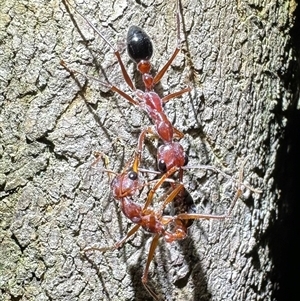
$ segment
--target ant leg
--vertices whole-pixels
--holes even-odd
[[[160,301],[159,297],[155,294],[153,290],[145,283],[143,283],[144,286],[147,291],[154,299],[154,300],[159,301]]]
[[[172,56],[162,69],[160,70],[154,78],[153,83],[154,85],[159,82],[171,64],[177,55],[180,50],[179,46],[177,46],[175,50],[175,51]]]
[[[182,183],[178,183],[176,188],[173,190],[172,191],[168,196],[161,207],[160,212],[160,216],[162,216],[163,211],[166,206],[173,201],[180,192],[183,188],[184,190],[184,185]]]
[[[238,189],[234,197],[229,209],[227,215],[226,213],[226,217],[230,217],[230,216],[235,205],[237,201],[241,196],[242,195],[242,191],[240,185],[239,185]]]
[[[142,278],[142,282],[145,283],[148,281],[148,276],[149,266],[154,256],[154,252],[158,244],[158,239],[159,241],[160,235],[158,234],[156,234],[153,239],[151,243],[147,260],[145,268],[143,274]]]
[[[118,93],[120,95],[131,103],[137,106],[139,106],[139,102],[136,101],[129,95],[115,86],[111,85],[110,87],[110,91],[111,90]]]
[[[256,189],[250,186],[245,183],[241,182],[241,181],[239,178],[238,180],[229,175],[218,168],[214,166],[210,165],[197,165],[193,166],[191,165],[187,165],[180,168],[183,170],[193,169],[197,169],[210,170],[216,173],[218,173],[224,177],[233,181],[240,185],[242,185],[251,191],[252,191],[255,193],[261,193],[262,191],[258,189]]]
[[[154,129],[153,130],[153,126],[150,126],[148,127],[142,131],[139,137],[138,142],[137,152],[141,155],[144,142],[146,133],[147,134],[151,134],[154,136],[158,137],[158,136]],[[181,139],[184,137],[184,133],[183,133],[179,130],[177,128],[173,127],[175,137],[180,140]]]
[[[204,214],[196,214],[184,213],[180,213],[182,214],[179,214],[173,219],[177,220],[176,219],[186,220],[193,219],[218,219],[222,220],[227,218],[229,216],[226,214],[222,215]]]
[[[166,180],[168,178],[177,171],[178,171],[178,167],[176,166],[174,166],[161,177],[151,189],[148,194],[146,202],[143,209],[144,210],[148,207],[153,199],[153,197],[156,191]]]
[[[176,138],[180,140],[181,139],[184,137],[184,133],[183,133],[179,130],[177,128],[173,127],[174,135],[175,136],[176,134]]]
[[[239,185],[240,186],[238,187],[243,186],[253,192],[258,194],[262,193],[262,190],[254,188],[251,186],[247,184],[242,182],[243,176],[244,166],[249,156],[247,156],[243,161],[239,174],[239,178],[237,179],[235,179],[231,176],[226,173],[220,169],[214,166],[210,165],[193,165],[195,166],[190,165],[182,166],[181,168],[182,170],[195,169],[199,169],[210,170],[216,173],[218,173],[224,177],[231,180]]]
[[[162,98],[162,102],[165,104],[166,103],[171,99],[175,98],[182,95],[183,94],[187,92],[190,92],[192,90],[191,87],[186,87],[188,88],[185,88],[181,90],[170,94],[165,96],[165,97]]]
[[[222,215],[204,214],[198,214],[182,213],[177,215],[175,219],[187,220],[192,219],[216,219],[223,220],[229,217],[230,217],[232,211],[237,201],[240,197],[242,193],[242,191],[240,187],[239,187],[233,199],[229,209],[227,213]]]
[[[237,201],[240,197],[242,193],[241,186],[241,184],[243,180],[243,171],[244,163],[239,174],[238,188],[232,201],[229,209],[227,213],[222,215],[204,214],[192,214],[186,213],[178,214],[176,217],[176,218],[185,220],[192,219],[218,219],[222,220],[227,218],[230,217],[230,216],[235,205]]]
[[[138,230],[140,227],[140,225],[136,224],[138,225],[136,225],[130,230],[129,231],[125,237],[115,244],[115,249],[117,249],[121,247],[122,247],[122,246],[130,236],[134,235]]]
[[[157,135],[153,129],[153,128],[154,127],[150,126],[146,128],[140,133],[138,140],[138,144],[136,152],[137,152],[140,162],[141,160],[141,156],[143,147],[146,134],[151,134],[157,136]]]
[[[60,63],[69,73],[73,74],[77,73],[87,78],[89,78],[100,83],[103,86],[114,92],[118,93],[120,95],[134,105],[139,106],[140,104],[129,95],[125,92],[121,90],[115,86],[108,83],[100,80],[97,78],[90,76],[88,76],[80,72],[75,70],[71,70],[66,64],[65,62],[61,60]]]
[[[109,250],[114,250],[119,248],[122,247],[122,246],[130,236],[134,235],[140,227],[140,225],[136,225],[127,233],[128,234],[113,246],[109,247],[97,248],[99,247],[93,247],[85,249],[84,248],[84,253],[91,251],[94,251],[105,252]]]
[[[177,2],[177,3],[176,24],[177,22],[177,45],[175,50],[173,54],[166,64],[163,67],[156,75],[154,78],[153,83],[154,85],[159,82],[167,70],[174,60],[181,49],[180,27],[180,23],[179,4],[179,0]]]
[[[102,38],[113,51],[115,55],[116,56],[122,72],[123,77],[125,81],[130,88],[132,90],[136,90],[136,89],[132,81],[129,76],[127,71],[122,60],[119,52],[105,37],[86,17],[83,14],[76,10],[74,6],[70,4],[69,0],[63,0],[64,4],[68,7],[68,6],[72,7],[74,11],[84,19],[87,23],[94,31],[97,34]]]
[[[171,99],[175,98],[182,95],[183,94],[192,90],[190,87],[188,87],[186,88],[181,90],[174,93],[169,94],[162,98],[162,102],[165,104],[166,103]],[[173,128],[174,132],[178,137],[178,139],[182,139],[184,136],[184,134],[180,131],[174,127]]]
[[[241,183],[242,185],[243,179],[244,167],[246,162],[248,158],[249,157],[246,157],[243,162],[239,173],[238,188],[234,198],[230,207],[227,214],[228,218],[230,216],[235,205],[237,201],[240,197],[242,194]]]

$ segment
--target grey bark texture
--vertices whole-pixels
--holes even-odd
[[[141,129],[150,124],[146,114],[106,88],[98,82],[78,74],[74,78],[59,64],[62,59],[69,68],[111,83],[128,92],[112,49],[77,15],[60,0],[5,0],[0,3],[0,241],[0,300],[152,300],[143,287],[141,278],[148,252],[151,235],[141,231],[121,249],[105,253],[95,252],[86,256],[81,252],[85,248],[110,246],[123,237],[132,226],[111,196],[108,175],[103,168],[120,172],[131,157]],[[280,279],[276,275],[276,251],[272,242],[285,205],[279,183],[278,170],[282,170],[284,151],[282,147],[287,127],[296,109],[297,92],[290,32],[294,22],[295,1],[210,1],[182,0],[181,25],[182,50],[157,87],[158,94],[165,95],[179,90],[189,84],[193,91],[167,103],[165,110],[176,127],[185,133],[182,143],[189,156],[189,165],[212,164],[237,179],[244,161],[244,181],[263,193],[253,193],[244,187],[244,193],[237,203],[230,218],[224,221],[201,220],[193,222],[188,238],[178,243],[169,244],[161,240],[150,269],[149,285],[165,300],[275,300]],[[74,5],[120,50],[124,62],[137,87],[142,88],[140,78],[125,51],[127,29],[133,24],[142,26],[153,39],[155,51],[152,61],[154,73],[168,60],[176,46],[176,1],[133,0],[109,1],[80,0]],[[191,192],[199,213],[225,213],[236,190],[235,182],[212,172],[194,169],[186,172],[183,185]],[[155,156],[156,140],[147,139],[142,167],[156,169]],[[282,171],[280,180],[287,181],[290,173]],[[103,159],[96,161],[95,152],[101,153]]]

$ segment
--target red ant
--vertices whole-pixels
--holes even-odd
[[[195,213],[194,201],[191,196],[182,183],[176,182],[172,182],[169,178],[173,173],[177,171],[177,167],[173,167],[160,178],[149,191],[144,207],[133,201],[132,197],[135,195],[138,190],[147,184],[141,184],[138,177],[139,171],[139,153],[136,153],[131,168],[128,168],[128,163],[123,173],[117,174],[112,182],[111,186],[114,198],[120,202],[122,212],[126,217],[132,221],[135,225],[126,235],[125,237],[118,242],[112,247],[99,248],[95,247],[85,249],[85,252],[97,250],[103,252],[109,250],[120,248],[128,239],[137,232],[140,227],[149,232],[154,234],[150,247],[145,267],[142,278],[142,282],[147,291],[150,293],[155,300],[159,300],[157,296],[151,288],[147,285],[149,267],[154,255],[155,250],[158,244],[159,238],[162,237],[169,243],[184,239],[187,235],[188,228],[194,219],[217,219],[222,220],[230,216],[232,210],[237,200],[241,194],[241,189],[238,190],[227,214],[222,215],[202,214]],[[166,180],[171,184],[170,192],[166,197],[158,213],[148,207],[153,200],[155,193]],[[174,215],[163,215],[164,208],[172,202],[174,209]],[[142,143],[139,139],[139,144]]]
[[[138,188],[138,174],[136,168],[136,160],[133,165],[133,169],[124,172],[116,176],[112,183],[112,187],[114,196],[121,204],[122,211],[126,217],[130,219],[136,225],[129,231],[125,237],[118,242],[112,247],[99,248],[95,247],[86,249],[85,252],[97,250],[103,252],[108,250],[120,248],[126,241],[129,238],[137,232],[140,227],[149,232],[154,234],[149,250],[148,256],[142,277],[142,282],[147,291],[150,293],[155,300],[159,300],[157,296],[147,283],[149,267],[154,255],[155,250],[158,244],[159,238],[162,237],[169,243],[184,239],[187,235],[187,230],[193,220],[198,219],[217,219],[222,220],[230,216],[232,210],[234,205],[241,194],[241,190],[239,189],[227,214],[222,215],[198,214],[194,212],[194,203],[191,196],[181,183],[173,183],[171,192],[166,198],[158,213],[144,206],[144,209],[131,198]],[[148,195],[146,203],[151,203],[155,192],[164,182],[170,174],[168,171],[155,185]],[[174,203],[175,212],[174,216],[163,215],[163,210],[170,202]]]
[[[184,134],[174,127],[163,110],[163,105],[173,98],[180,96],[185,93],[191,91],[190,87],[181,90],[161,98],[157,93],[153,91],[154,87],[161,79],[180,51],[180,33],[179,0],[177,0],[177,12],[176,16],[177,24],[177,46],[172,56],[158,73],[154,77],[150,74],[151,66],[150,60],[153,53],[153,46],[150,38],[144,30],[136,26],[131,26],[128,31],[127,38],[127,50],[130,57],[137,65],[137,70],[141,73],[143,82],[145,87],[145,92],[137,89],[130,78],[121,58],[120,53],[86,17],[75,9],[69,2],[69,0],[64,0],[69,6],[73,8],[75,12],[79,14],[87,23],[107,44],[113,50],[121,69],[125,81],[131,90],[135,92],[135,96],[137,100],[133,99],[130,95],[111,84],[95,79],[104,86],[117,93],[134,105],[139,107],[146,111],[153,123],[155,130],[150,127],[142,133],[143,137],[148,133],[155,134],[161,139],[163,143],[157,150],[157,155],[158,169],[162,172],[166,172],[175,166],[180,168],[186,165],[188,161],[185,153],[180,143],[174,141],[174,138],[179,139],[183,138]],[[65,63],[60,63],[66,67]],[[182,180],[182,172],[180,177]]]

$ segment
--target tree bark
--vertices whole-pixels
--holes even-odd
[[[112,49],[92,30],[82,18],[60,0],[11,1],[3,0],[0,5],[0,86],[0,139],[1,143],[0,156],[0,300],[152,300],[143,287],[141,279],[152,236],[141,231],[119,250],[104,253],[98,252],[85,256],[81,250],[94,246],[102,247],[114,245],[132,226],[110,194],[109,177],[104,167],[119,173],[132,156],[141,129],[151,124],[146,114],[91,78],[95,77],[128,91]],[[175,126],[185,134],[182,143],[189,157],[189,165],[212,164],[237,179],[245,161],[243,181],[263,193],[254,193],[245,188],[243,195],[226,221],[200,220],[193,223],[187,239],[170,245],[161,239],[150,269],[149,284],[164,300],[286,300],[296,286],[282,278],[289,274],[281,256],[290,254],[281,242],[285,242],[287,247],[293,247],[293,235],[286,237],[286,231],[293,229],[298,192],[295,188],[299,176],[295,171],[298,146],[293,129],[299,126],[297,105],[299,76],[290,31],[293,26],[296,4],[292,1],[208,1],[182,0],[181,15],[182,50],[156,89],[160,95],[166,95],[190,85],[193,91],[167,103],[165,109]],[[84,1],[77,2],[76,9],[89,19],[121,53],[124,62],[137,87],[142,89],[140,77],[125,51],[127,29],[134,24],[144,28],[153,40],[155,52],[152,60],[154,72],[158,71],[172,54],[176,46],[175,1]],[[217,174],[193,168],[184,175],[184,185],[191,193],[199,213],[225,213],[236,190],[236,183]],[[156,140],[147,139],[142,167],[156,169],[155,156]],[[71,69],[88,75],[89,79],[79,74],[73,76],[59,64],[62,60]],[[100,159],[94,157],[99,151]]]

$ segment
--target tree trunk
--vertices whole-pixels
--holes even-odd
[[[111,246],[128,232],[133,224],[125,218],[110,191],[110,178],[104,167],[119,173],[132,156],[140,131],[151,123],[144,112],[110,91],[93,76],[129,92],[112,49],[87,24],[82,18],[60,0],[11,1],[3,0],[0,5],[0,61],[1,106],[0,193],[0,300],[152,300],[142,285],[141,279],[152,236],[141,231],[119,250],[103,253],[96,251],[86,256],[82,251],[86,248]],[[174,126],[185,133],[182,143],[189,157],[189,165],[211,164],[237,179],[244,163],[243,181],[262,193],[256,193],[245,188],[230,217],[224,221],[208,220],[194,221],[186,240],[170,244],[161,239],[150,267],[149,285],[164,300],[289,300],[295,286],[286,278],[292,265],[292,255],[287,251],[293,247],[294,236],[285,232],[300,229],[294,227],[299,192],[295,188],[300,177],[296,173],[298,138],[291,129],[299,127],[299,111],[297,107],[299,79],[290,30],[293,26],[296,4],[292,1],[249,1],[208,1],[182,0],[181,15],[182,50],[155,90],[162,96],[191,85],[192,91],[167,103],[165,109]],[[86,16],[121,53],[125,65],[138,88],[143,89],[135,64],[129,60],[125,50],[127,29],[133,24],[141,26],[154,40],[153,72],[157,72],[171,56],[176,46],[176,1],[86,1],[77,2],[76,9]],[[185,172],[183,184],[190,191],[199,213],[225,213],[236,190],[236,182],[214,173],[195,168]],[[142,167],[156,169],[155,156],[156,140],[147,139]],[[73,76],[59,64],[62,59],[70,69],[88,75],[88,80],[80,74]]]

